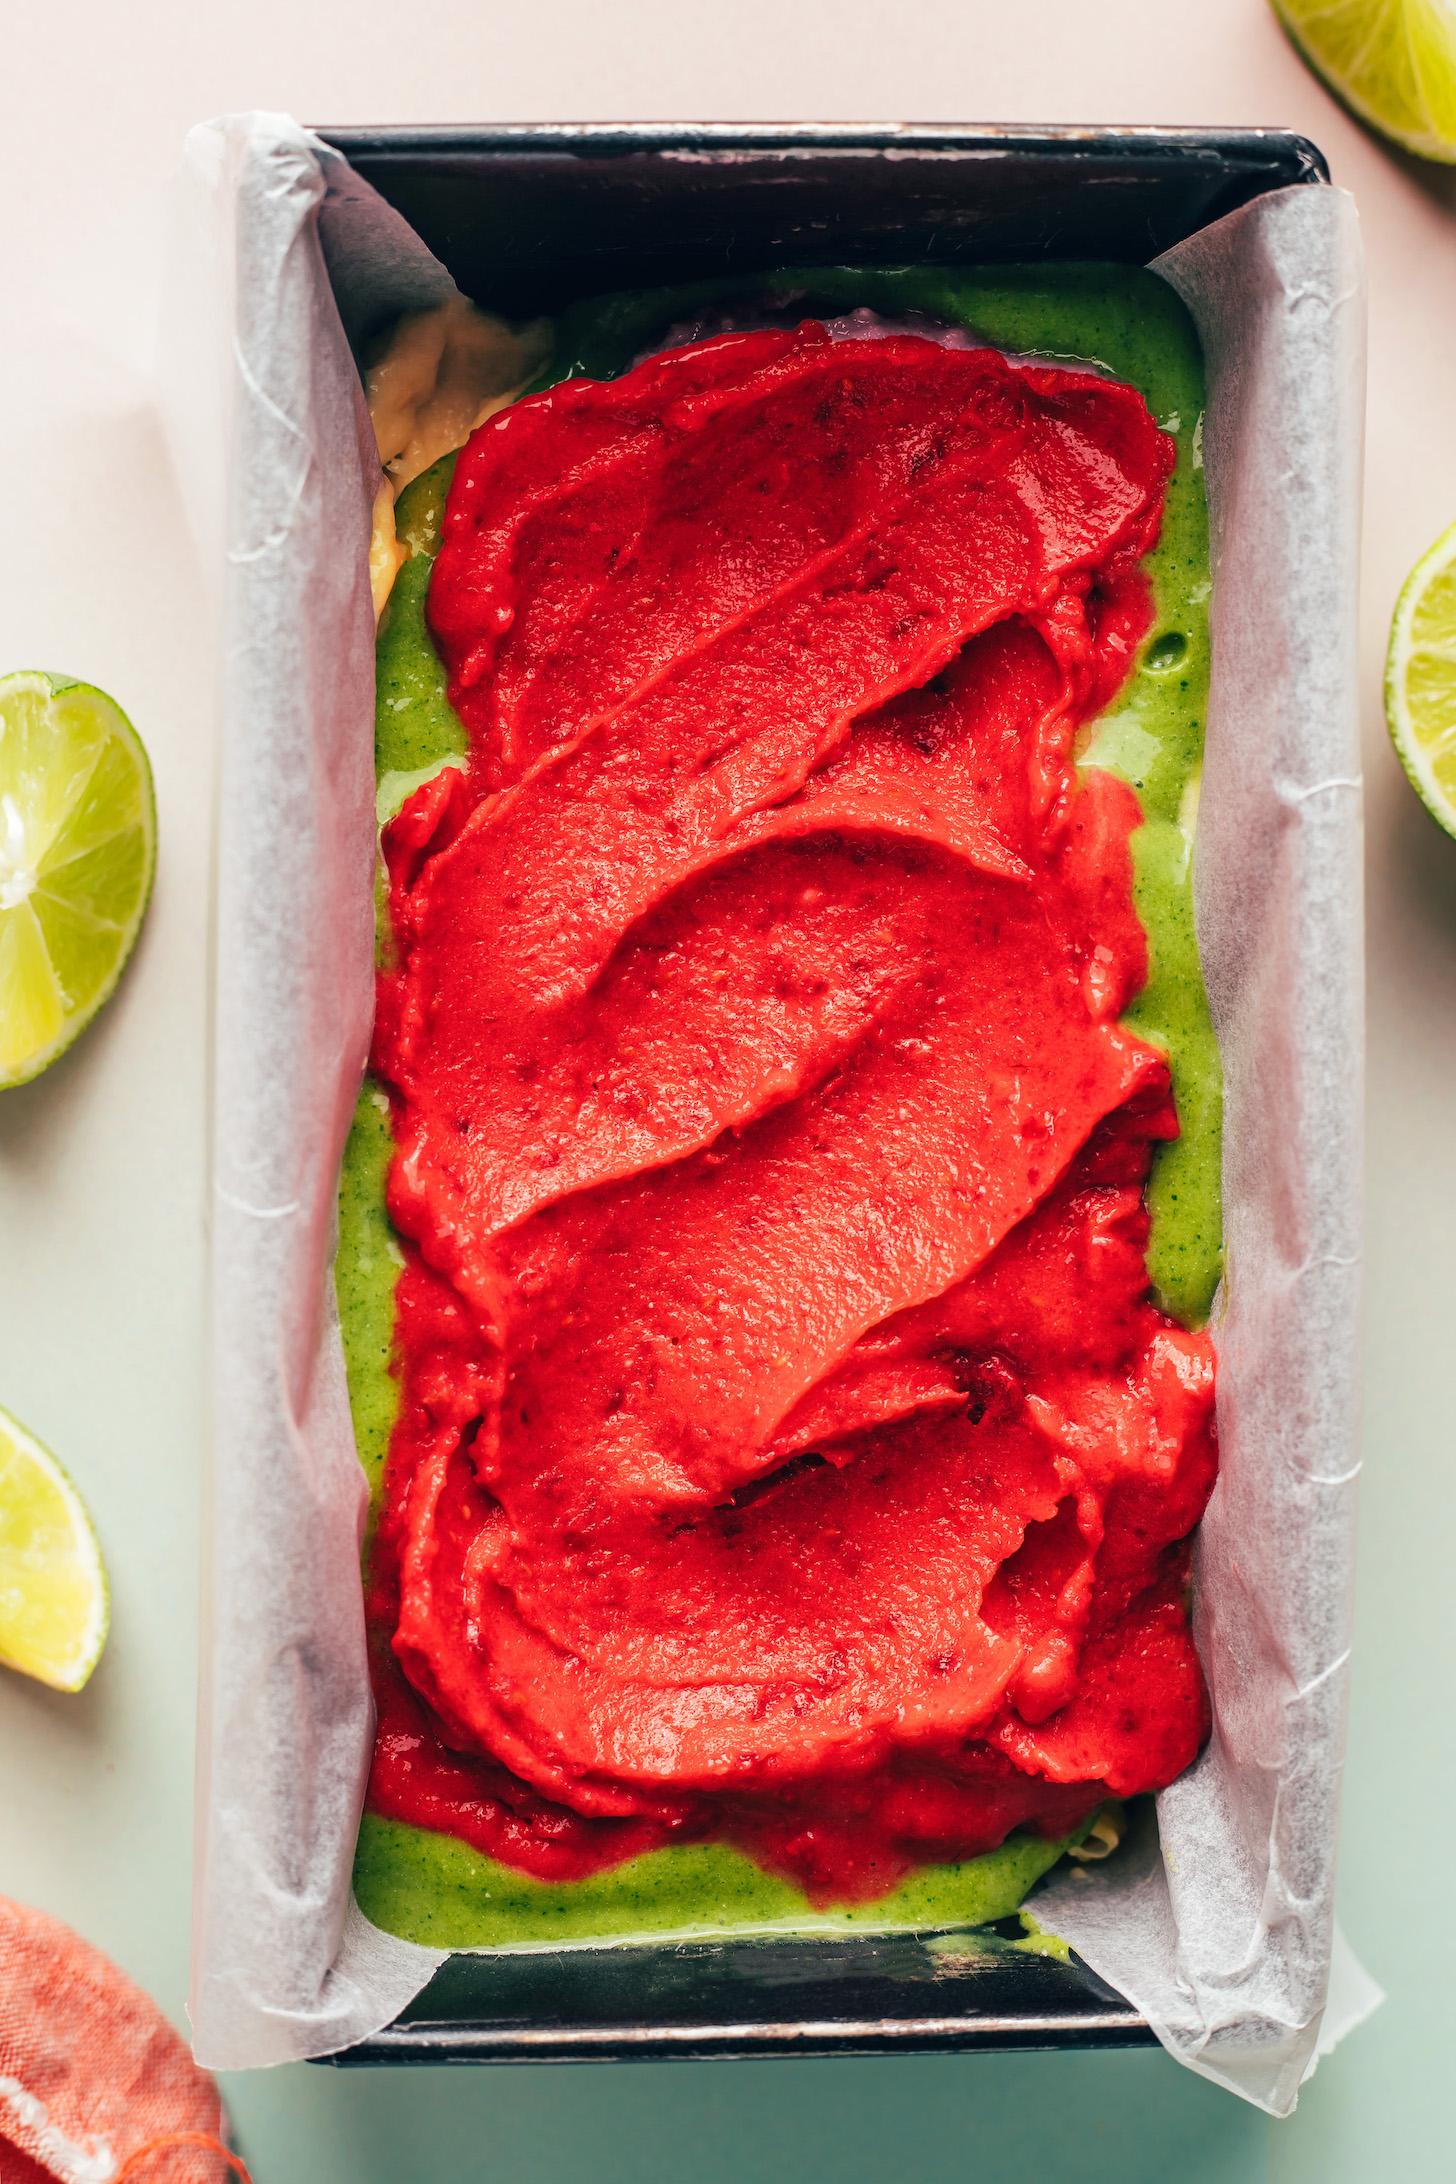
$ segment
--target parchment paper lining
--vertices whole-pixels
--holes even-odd
[[[188,158],[217,224],[195,230],[184,292],[195,315],[209,283],[225,329],[230,439],[217,882],[212,1290],[213,1458],[198,1775],[198,1853],[192,2015],[198,2058],[220,2068],[325,2055],[369,2035],[398,2014],[443,1959],[370,1928],[350,1898],[350,1868],[371,1734],[358,1563],[366,1494],[352,1439],[329,1274],[338,1161],[367,1047],[372,1000],[373,632],[365,554],[378,466],[349,339],[451,292],[449,276],[402,220],[331,151],[282,116],[250,115],[194,131]],[[1348,1648],[1357,1436],[1362,992],[1359,781],[1353,688],[1363,323],[1355,213],[1343,192],[1303,186],[1258,199],[1154,263],[1194,314],[1210,371],[1205,456],[1213,539],[1213,687],[1197,849],[1198,930],[1225,1070],[1228,1276],[1218,1315],[1222,1475],[1200,1537],[1196,1622],[1216,1711],[1214,1739],[1195,1767],[1158,1800],[1158,1821],[1107,1865],[1054,1880],[1037,1913],[1144,2012],[1171,2053],[1275,2113],[1287,2112],[1313,2059],[1379,1999],[1351,1959],[1327,2009]],[[195,399],[177,434],[191,465],[207,461]]]

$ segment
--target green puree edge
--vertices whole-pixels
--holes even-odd
[[[1124,1020],[1170,1056],[1182,1136],[1157,1152],[1150,1188],[1150,1272],[1161,1303],[1187,1325],[1206,1320],[1221,1269],[1219,1174],[1221,1078],[1193,929],[1192,844],[1209,677],[1207,520],[1201,466],[1204,378],[1198,340],[1181,302],[1154,274],[1118,265],[1066,265],[1050,268],[817,270],[589,300],[566,311],[555,325],[554,364],[539,384],[570,376],[615,377],[674,325],[707,308],[761,303],[766,292],[812,317],[868,306],[888,316],[918,313],[971,328],[1007,350],[1100,366],[1139,389],[1179,450],[1159,543],[1147,560],[1157,611],[1136,670],[1111,709],[1094,724],[1083,760],[1119,772],[1139,793],[1145,821],[1134,837],[1135,900],[1149,940],[1149,980]],[[487,1858],[456,1838],[364,1814],[353,1881],[363,1913],[386,1931],[439,1948],[473,1949],[652,1935],[775,1930],[824,1933],[984,1925],[1010,1914],[1066,1846],[1020,1835],[979,1860],[921,1870],[873,1905],[816,1912],[795,1888],[719,1843],[663,1849],[572,1884],[545,1885]],[[366,1082],[343,1160],[335,1280],[357,1444],[375,1509],[398,1397],[392,1369],[394,1285],[402,1258],[385,1210],[384,1184],[392,1143],[387,1104],[378,1088]],[[424,604],[453,457],[447,457],[400,496],[397,527],[411,557],[400,571],[378,638],[376,757],[381,821],[424,779],[464,751],[465,740],[424,622]]]

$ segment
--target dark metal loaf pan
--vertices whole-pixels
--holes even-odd
[[[547,312],[592,293],[798,264],[980,264],[1082,259],[1141,263],[1268,190],[1329,180],[1321,153],[1288,132],[954,126],[783,127],[669,124],[450,128],[324,128],[320,132],[411,224],[471,297],[512,317]],[[397,2022],[332,2061],[344,2063],[635,2059],[1130,2045],[1153,2039],[1137,2012],[1085,1967],[998,1947],[904,1935],[583,1945],[560,1950],[454,1956]]]

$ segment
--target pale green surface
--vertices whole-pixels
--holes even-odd
[[[1265,2184],[1269,2127],[1264,2119],[1173,2067],[1160,2053],[1075,2056],[1050,2055],[558,2068],[339,2074],[297,2068],[244,2086],[245,2146],[260,2184]],[[1297,2184],[1326,2184],[1327,2172],[1312,2171]]]
[[[890,37],[879,0],[745,0],[740,11],[684,11],[679,0],[641,0],[630,42],[619,12],[565,0],[553,12],[440,10],[403,53],[397,0],[258,0],[245,16],[155,0],[147,11],[30,9],[15,20],[12,58],[44,95],[14,100],[1,147],[0,275],[24,305],[24,338],[0,344],[0,403],[25,422],[6,450],[13,523],[0,532],[0,658],[66,658],[133,701],[157,766],[162,843],[159,890],[131,972],[101,1022],[39,1083],[0,1100],[0,1238],[24,1232],[24,1253],[0,1252],[2,1396],[61,1452],[89,1496],[113,1566],[115,1631],[93,1683],[73,1700],[0,1675],[0,1887],[74,1922],[182,2016],[186,1974],[200,1475],[209,757],[198,708],[216,664],[174,475],[125,370],[75,324],[91,302],[117,297],[150,339],[156,212],[189,122],[257,99],[341,121],[680,115],[986,115],[1009,121],[1278,122],[1311,133],[1358,196],[1373,289],[1361,686],[1368,776],[1371,1010],[1366,1475],[1342,1884],[1345,1925],[1391,2001],[1320,2073],[1291,2124],[1273,2127],[1155,2054],[351,2075],[296,2066],[228,2085],[259,2184],[972,2184],[1425,2184],[1450,2168],[1456,2008],[1444,1849],[1456,1792],[1449,1700],[1456,1636],[1449,1357],[1455,1279],[1456,855],[1416,804],[1385,738],[1378,681],[1391,606],[1413,559],[1456,513],[1456,211],[1340,114],[1257,0],[1164,10],[1150,36],[1147,0],[1043,0],[1034,20],[976,0],[907,16]],[[55,159],[58,100],[84,159]]]

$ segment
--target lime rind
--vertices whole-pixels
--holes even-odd
[[[110,1626],[110,1597],[104,1562],[91,1517],[76,1487],[52,1453],[9,1414],[0,1408],[0,1663],[61,1691],[76,1692],[86,1684],[103,1652]]]
[[[1454,523],[1417,563],[1402,588],[1393,617],[1385,673],[1385,703],[1388,728],[1400,762],[1427,811],[1448,835],[1456,837],[1456,527]]]
[[[1363,121],[1416,156],[1442,163],[1456,163],[1456,9],[1449,0],[1272,0],[1273,8],[1304,58],[1333,92]]]
[[[72,678],[26,670],[0,679],[0,1091],[31,1082],[67,1050],[107,1004],[132,952],[150,899],[155,865],[156,830],[154,788],[146,752],[126,716],[103,691]]]

